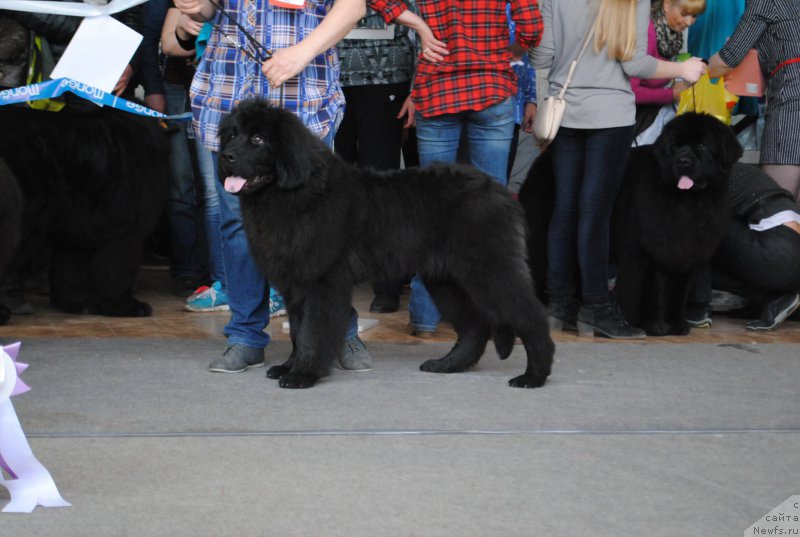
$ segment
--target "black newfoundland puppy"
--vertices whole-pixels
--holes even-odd
[[[337,157],[290,112],[276,109],[257,99],[241,103],[221,124],[220,176],[227,190],[240,194],[244,224],[255,260],[270,282],[282,292],[289,312],[293,350],[289,360],[266,373],[284,388],[307,388],[327,374],[330,366],[342,351],[354,284],[364,281],[389,280],[415,273],[421,275],[445,319],[451,320],[459,339],[446,357],[425,362],[420,369],[432,372],[461,372],[474,365],[481,357],[491,334],[501,360],[511,354],[516,334],[522,339],[527,355],[526,373],[509,381],[510,386],[532,388],[542,386],[551,372],[554,350],[543,307],[535,296],[525,253],[525,226],[521,210],[508,191],[484,175],[468,167],[438,165],[425,169],[385,172],[357,169]]]
[[[626,173],[612,217],[612,262],[619,266],[614,295],[629,323],[654,336],[687,334],[690,328],[685,319],[688,297],[697,274],[706,268],[723,235],[729,212],[726,201],[729,176],[733,165],[743,154],[731,128],[709,115],[688,113],[679,116],[668,123],[654,144],[633,149],[626,169]],[[546,270],[546,238],[554,198],[554,181],[550,154],[546,151],[533,165],[518,196],[525,210],[530,233],[528,243],[531,253],[531,265],[535,280],[543,281]],[[542,297],[545,289],[541,284],[537,291]]]
[[[690,327],[686,320],[686,306],[697,274],[710,266],[710,261],[724,234],[730,213],[727,203],[727,191],[732,165],[742,157],[742,149],[731,128],[709,115],[689,113],[678,116],[667,124],[653,145],[637,148],[632,151],[621,191],[615,209],[613,227],[617,253],[618,273],[615,296],[628,322],[645,330],[649,336],[688,335]]]
[[[155,227],[165,206],[168,180],[168,141],[155,120],[107,108],[72,111],[68,107],[59,112],[46,112],[20,107],[5,107],[0,110],[0,154],[13,174],[23,197],[20,241],[8,271],[24,272],[30,265],[49,266],[50,300],[55,307],[68,313],[85,313],[112,316],[147,316],[151,314],[151,306],[134,298],[133,288],[140,269],[143,243]]]
[[[5,272],[6,268],[10,265],[18,243],[20,234],[20,226],[23,202],[16,178],[6,164],[4,160],[0,157],[0,278]],[[10,317],[10,310],[0,303],[0,325],[5,325]]]

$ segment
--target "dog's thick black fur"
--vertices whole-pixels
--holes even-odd
[[[508,381],[512,387],[542,387],[551,371],[554,350],[543,307],[535,296],[525,254],[525,227],[521,210],[505,189],[472,168],[444,165],[390,172],[357,169],[337,157],[290,112],[273,108],[260,100],[242,102],[221,124],[220,176],[227,186],[237,179],[245,185],[239,190],[244,223],[255,260],[274,286],[284,295],[290,319],[293,352],[286,363],[271,368],[267,374],[285,388],[307,388],[327,374],[330,366],[342,351],[354,284],[364,281],[389,280],[415,273],[420,274],[445,319],[452,321],[459,341],[445,357],[423,363],[420,369],[432,372],[462,372],[479,361],[491,334],[500,358],[506,358],[513,349],[515,334],[521,338],[528,356],[526,373]]]
[[[682,114],[669,122],[653,145],[634,149],[631,154],[625,177],[615,210],[613,226],[617,252],[618,273],[615,297],[629,323],[644,329],[647,335],[687,335],[691,329],[686,320],[686,306],[697,275],[709,267],[710,261],[723,236],[729,217],[727,190],[732,166],[742,155],[742,149],[731,128],[708,114]]]
[[[22,209],[22,196],[16,178],[3,160],[0,157],[0,278],[5,272],[6,268],[10,265],[19,240]],[[0,325],[6,324],[10,316],[10,312],[8,308],[0,304]]]
[[[726,195],[731,166],[742,156],[742,149],[731,129],[709,115],[689,113],[677,117],[668,123],[654,144],[633,149],[612,218],[612,261],[619,266],[614,296],[629,323],[642,328],[650,335],[686,335],[690,328],[685,319],[686,305],[693,282],[699,271],[705,269],[722,237],[728,217]],[[552,210],[554,182],[550,155],[546,152],[533,165],[520,192],[520,200],[525,208],[530,231],[529,248],[542,249],[546,246],[547,227]],[[534,277],[544,280],[546,254],[532,256]]]
[[[143,243],[153,230],[165,206],[168,180],[168,144],[163,131],[154,120],[106,108],[77,112],[45,112],[22,108],[0,109],[0,154],[16,177],[24,198],[20,242],[9,270],[21,270],[49,253],[50,297],[53,305],[66,312],[121,316],[149,316],[151,306],[134,298],[132,290],[140,268]]]

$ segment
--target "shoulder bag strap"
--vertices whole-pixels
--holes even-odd
[[[586,35],[580,52],[577,58],[572,61],[567,78],[559,94],[559,98],[563,99],[570,83],[577,65],[584,54],[593,35],[598,24],[598,19],[596,19],[594,23],[590,28]]]

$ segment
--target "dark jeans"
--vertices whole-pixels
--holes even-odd
[[[175,122],[176,131],[170,133],[170,149],[169,162],[171,174],[167,207],[172,247],[172,262],[170,268],[170,275],[173,279],[182,276],[203,276],[207,273],[205,245],[202,235],[202,215],[198,207],[194,171],[192,166],[191,147],[187,134],[188,122]],[[166,105],[168,114],[181,114],[188,110],[188,99],[186,90],[180,85],[164,82]]]
[[[633,126],[603,129],[575,129],[562,127],[551,145],[555,183],[554,212],[549,226],[547,286],[551,297],[574,296],[579,282],[581,299],[588,304],[608,301],[608,272],[610,216],[620,187],[632,140]]]

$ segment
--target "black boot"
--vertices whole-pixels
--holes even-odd
[[[577,321],[579,305],[577,301],[572,297],[551,297],[547,305],[547,315],[549,327],[554,330],[564,330],[577,331]]]
[[[591,304],[585,304],[580,307],[577,324],[578,336],[586,336],[601,335],[615,339],[643,339],[647,336],[643,330],[630,326],[624,318],[617,304],[610,302]]]

